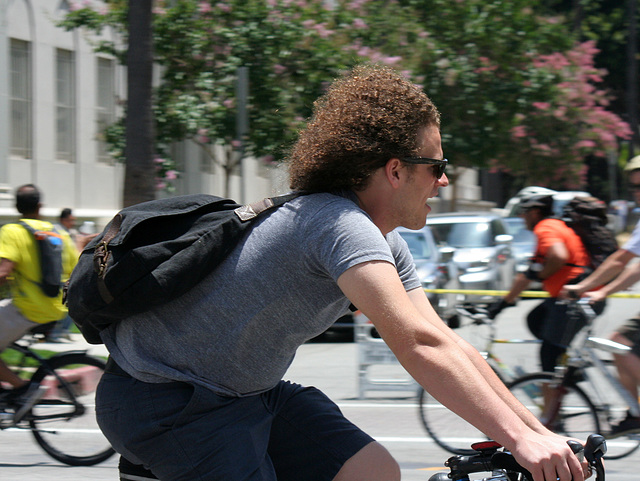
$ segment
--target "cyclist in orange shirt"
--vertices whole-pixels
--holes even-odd
[[[541,281],[544,289],[550,296],[532,310],[527,317],[528,327],[535,336],[543,341],[540,352],[541,365],[544,371],[553,372],[559,358],[566,352],[566,348],[575,335],[584,325],[585,321],[584,317],[572,312],[567,312],[567,305],[557,299],[564,284],[574,284],[585,278],[591,271],[589,267],[589,256],[579,236],[562,220],[550,217],[553,211],[553,197],[549,195],[536,195],[522,201],[521,212],[528,229],[535,233],[538,241],[533,263],[527,273],[519,274],[514,281],[511,289],[506,296],[489,307],[491,317],[495,317],[503,308],[515,305],[517,298],[534,280]],[[604,301],[593,306],[598,315],[604,308]]]

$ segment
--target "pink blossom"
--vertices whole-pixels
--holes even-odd
[[[287,70],[288,69],[284,66],[280,64],[276,64],[273,68],[276,75],[280,75],[284,74]]]
[[[225,3],[220,2],[216,4],[216,8],[217,8],[221,11],[227,13],[231,11],[232,10],[231,6]]]
[[[533,101],[532,106],[540,110],[547,110],[551,107],[549,103],[545,102],[534,102]]]
[[[208,1],[200,1],[198,7],[198,11],[202,14],[210,13],[213,9],[211,5]]]
[[[525,126],[519,125],[520,126],[516,126],[511,129],[511,134],[513,138],[523,138],[527,136],[527,130]]]
[[[363,19],[359,18],[355,18],[357,19],[354,19],[353,24],[354,28],[359,29],[364,29],[368,28],[367,24],[366,23]]]
[[[594,148],[596,147],[596,143],[592,140],[579,140],[574,146],[575,148],[580,149],[587,149]]]
[[[177,174],[178,174],[176,170],[168,170],[165,175],[165,179],[170,181],[172,180],[176,180],[178,176]]]

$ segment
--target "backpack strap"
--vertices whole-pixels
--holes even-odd
[[[262,213],[272,208],[281,206],[287,202],[305,193],[301,192],[292,192],[290,193],[274,197],[269,197],[259,201],[241,206],[234,211],[241,221],[245,222],[253,219]]]
[[[43,232],[33,228],[32,226],[22,220],[17,221],[19,222],[14,222],[13,224],[19,225],[29,232],[35,243],[37,251],[39,248],[38,243],[37,232]],[[30,279],[21,272],[22,277],[40,287],[42,283],[32,279]],[[62,238],[55,226],[52,226],[52,230],[46,232],[52,232],[56,236]],[[42,261],[42,259],[39,260]]]

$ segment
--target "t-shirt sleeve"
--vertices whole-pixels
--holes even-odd
[[[406,242],[399,233],[393,231],[387,235],[387,240],[394,256],[398,273],[406,291],[409,291],[418,288],[422,286],[415,267],[415,263]]]
[[[559,242],[564,242],[564,239],[559,234],[559,230],[552,228],[554,227],[543,221],[540,221],[534,230],[538,240],[537,247],[537,254],[538,254],[544,257],[551,246]]]
[[[21,228],[15,224],[7,224],[0,229],[0,258],[5,258],[15,263],[19,263],[22,257],[22,251],[21,246],[24,244],[16,237],[16,227]]]
[[[640,256],[640,222],[638,222],[633,231],[628,241],[624,244],[622,248],[632,253],[637,256]]]
[[[336,281],[347,270],[356,265],[372,261],[386,261],[395,266],[406,289],[415,288],[419,284],[412,261],[407,261],[411,256],[406,246],[395,232],[385,238],[366,213],[356,207],[351,207],[352,201],[344,200],[326,205],[310,218],[306,224],[304,241],[309,263],[313,271],[321,275],[324,272]]]

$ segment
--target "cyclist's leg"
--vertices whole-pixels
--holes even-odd
[[[384,448],[346,419],[334,402],[317,389],[286,382],[281,382],[276,388],[265,395],[265,401],[270,409],[275,415],[273,422],[269,447],[269,454],[273,462],[279,481],[328,481],[335,480],[348,481],[394,481],[400,479],[400,471],[396,462]]]
[[[27,319],[21,314],[10,299],[4,299],[0,301],[0,352],[4,351],[11,343],[19,339],[31,329],[39,324]],[[27,382],[19,377],[0,359],[0,381],[8,383],[15,388],[23,387]]]
[[[556,342],[551,341],[553,331],[561,331],[561,327],[564,322],[563,318],[567,309],[557,305],[555,299],[550,298],[545,300],[530,312],[527,318],[528,325],[533,334],[543,341],[540,348],[539,355],[542,372],[554,372],[556,366],[560,357],[566,352],[566,348]],[[541,387],[544,406],[539,420],[546,426],[554,419],[562,394],[560,389],[551,387],[550,383],[542,383]],[[554,341],[562,337],[558,335]]]
[[[352,456],[343,466],[333,481],[367,481],[374,480],[389,481],[400,480],[401,473],[397,463],[383,446],[376,442],[372,442],[359,451],[356,455]]]
[[[610,339],[616,342],[632,347],[632,351],[629,354],[623,355],[614,354],[614,359],[621,384],[629,391],[634,398],[638,399],[638,387],[640,384],[640,316],[629,320],[616,331],[611,334]]]

